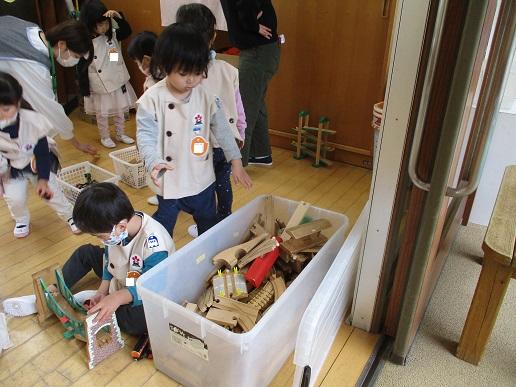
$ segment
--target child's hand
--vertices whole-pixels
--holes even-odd
[[[165,172],[167,170],[171,170],[175,169],[170,165],[165,163],[159,163],[152,170],[150,175],[153,182],[157,187],[160,187],[161,185],[159,180]]]
[[[97,304],[107,295],[98,291],[97,292],[93,297],[89,299],[88,308],[86,309],[89,309],[96,305]]]
[[[111,316],[118,308],[121,304],[120,299],[115,292],[114,294],[110,294],[106,296],[102,297],[102,299],[88,310],[88,315],[94,314],[98,311],[99,312],[97,316],[94,320],[94,323],[106,320],[110,318]]]
[[[116,17],[120,19],[122,19],[122,17],[117,11],[113,10],[109,10],[102,16],[112,18],[112,17]]]
[[[240,159],[236,159],[231,161],[232,167],[232,172],[234,183],[238,185],[238,184],[242,184],[244,188],[249,189],[252,187],[252,181],[251,179],[244,169],[242,163]]]
[[[52,199],[53,195],[53,193],[49,187],[48,185],[48,181],[43,179],[39,179],[36,186],[36,192],[39,197],[43,199],[48,200]]]

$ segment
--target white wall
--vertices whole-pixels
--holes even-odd
[[[516,164],[516,112],[510,113],[505,110],[501,110],[499,114],[498,119],[493,135],[482,176],[476,195],[469,222],[487,226],[492,212],[505,167]]]

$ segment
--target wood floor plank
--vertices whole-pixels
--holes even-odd
[[[373,335],[359,329],[354,328],[351,336],[346,344],[341,351],[338,357],[321,383],[321,387],[348,386],[353,387],[357,382],[374,349],[379,338],[379,335]]]

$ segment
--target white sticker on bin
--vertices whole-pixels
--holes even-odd
[[[126,285],[127,287],[131,286],[135,286],[135,278],[126,278]]]
[[[170,323],[169,322],[170,337],[172,342],[178,345],[197,356],[204,360],[209,361],[208,352],[208,347],[206,343],[201,339],[182,329]]]
[[[206,256],[206,254],[202,254],[196,258],[196,263],[199,264],[205,260]]]

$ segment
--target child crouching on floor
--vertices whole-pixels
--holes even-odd
[[[82,231],[97,237],[104,244],[104,248],[88,244],[80,247],[73,253],[63,267],[62,271],[65,283],[70,288],[92,270],[102,281],[94,297],[90,299],[88,314],[99,313],[95,320],[101,321],[107,319],[115,312],[120,328],[127,333],[134,335],[141,335],[148,332],[142,302],[139,298],[136,290],[135,279],[168,257],[175,250],[173,241],[167,231],[153,218],[134,209],[126,194],[117,186],[111,183],[98,183],[88,187],[79,194],[73,212],[73,217],[77,225]]]

